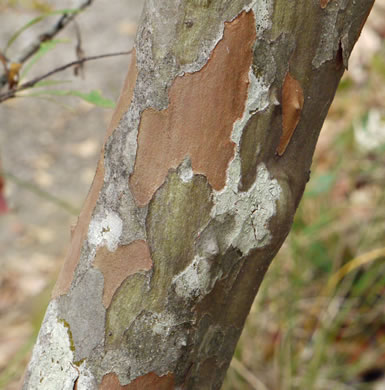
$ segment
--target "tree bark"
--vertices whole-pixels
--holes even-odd
[[[310,173],[311,160],[319,133],[354,44],[375,0],[181,0],[148,0],[145,5],[127,78],[109,129],[93,183],[73,234],[69,252],[58,280],[25,376],[23,389],[216,389],[220,388],[251,305],[269,265],[287,235]]]

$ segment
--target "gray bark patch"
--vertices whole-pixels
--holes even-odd
[[[103,277],[100,271],[92,268],[87,271],[82,279],[72,291],[68,294],[59,298],[59,318],[63,318],[69,325],[71,330],[75,349],[74,354],[74,360],[79,361],[88,357],[96,346],[104,340],[105,309],[102,303],[103,285]]]

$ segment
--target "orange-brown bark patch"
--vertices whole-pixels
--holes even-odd
[[[175,386],[174,383],[174,378],[172,374],[168,374],[160,377],[155,374],[151,372],[147,374],[136,379],[128,385],[127,390],[173,390]]]
[[[79,260],[82,246],[88,231],[88,226],[101,189],[104,181],[104,146],[101,153],[94,179],[81,212],[76,226],[71,233],[72,238],[70,247],[52,294],[53,299],[68,292]],[[137,73],[135,52],[133,52],[128,74],[116,108],[106,135],[105,142],[118,124],[121,117],[127,110],[132,98]]]
[[[299,122],[304,102],[304,98],[302,89],[300,83],[287,72],[283,85],[282,96],[282,133],[279,144],[277,148],[277,153],[280,157],[284,153]]]
[[[330,1],[331,0],[320,0],[320,5],[322,9],[326,8],[328,4]]]
[[[115,373],[109,373],[102,378],[102,381],[99,387],[99,390],[126,390],[128,385],[123,386],[121,385],[117,376]]]
[[[227,167],[234,154],[235,145],[230,138],[234,122],[243,115],[249,82],[248,74],[252,61],[252,49],[256,36],[253,12],[243,12],[233,21],[225,24],[223,39],[217,44],[208,62],[200,71],[175,78],[169,92],[169,107],[162,111],[147,109],[142,114],[138,137],[138,147],[134,170],[130,180],[131,189],[138,205],[143,206],[149,202],[155,192],[162,184],[170,168],[176,168],[187,155],[191,158],[193,173],[205,175],[213,188],[219,191],[225,184]]]
[[[169,374],[161,377],[158,376],[154,373],[149,373],[145,375],[134,380],[134,381],[127,385],[122,386],[119,381],[117,375],[114,373],[109,373],[103,377],[102,382],[99,387],[99,390],[171,390],[175,388],[173,375]]]
[[[52,293],[52,299],[67,293],[70,287],[76,267],[77,267],[83,242],[87,234],[89,223],[101,189],[103,184],[104,172],[103,158],[101,155],[92,185],[78,219],[76,226],[71,233],[72,238],[69,250],[55,286]]]
[[[137,240],[128,245],[120,246],[113,252],[108,251],[105,247],[101,247],[97,252],[94,260],[94,264],[103,274],[104,280],[103,304],[107,309],[110,304],[113,296],[115,292],[127,277],[137,272],[150,270],[153,264],[151,259],[150,252],[147,242],[141,240]]]
[[[134,48],[132,51],[132,56],[127,75],[125,79],[124,83],[118,102],[117,106],[114,112],[108,129],[106,135],[106,139],[111,135],[113,131],[118,125],[122,117],[127,111],[131,102],[136,82],[137,77],[136,56],[136,52]]]

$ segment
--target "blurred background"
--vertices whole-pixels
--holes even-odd
[[[320,390],[385,389],[385,41],[385,0],[377,1],[351,58],[348,71],[343,78],[321,133],[313,164],[311,178],[296,216],[292,231],[270,268],[253,306],[223,387],[227,390]],[[54,75],[55,89],[67,93],[48,93],[43,87],[23,92],[23,96],[0,103],[0,155],[8,212],[0,215],[0,389],[15,389],[26,365],[57,275],[69,243],[70,226],[74,224],[92,180],[103,138],[112,114],[112,108],[102,108],[84,99],[84,94],[97,90],[107,100],[116,101],[129,64],[129,55],[84,63],[84,77],[75,77],[72,69]],[[76,18],[77,24],[71,24],[55,37],[55,44],[29,63],[27,80],[75,59],[79,33],[85,56],[131,50],[143,0],[114,0],[113,2],[96,1]],[[74,6],[72,1],[16,0],[0,1],[0,49],[2,53],[13,33],[40,15]],[[14,58],[59,17],[52,15],[25,30],[7,52],[7,57]]]

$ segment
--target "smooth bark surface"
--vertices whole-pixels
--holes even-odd
[[[219,389],[251,305],[268,266],[286,237],[309,175],[309,168],[319,132],[352,49],[374,0],[296,0],[147,0],[137,35],[136,48],[118,106],[110,125],[93,184],[74,232],[66,261],[54,291],[24,381],[25,389]]]

